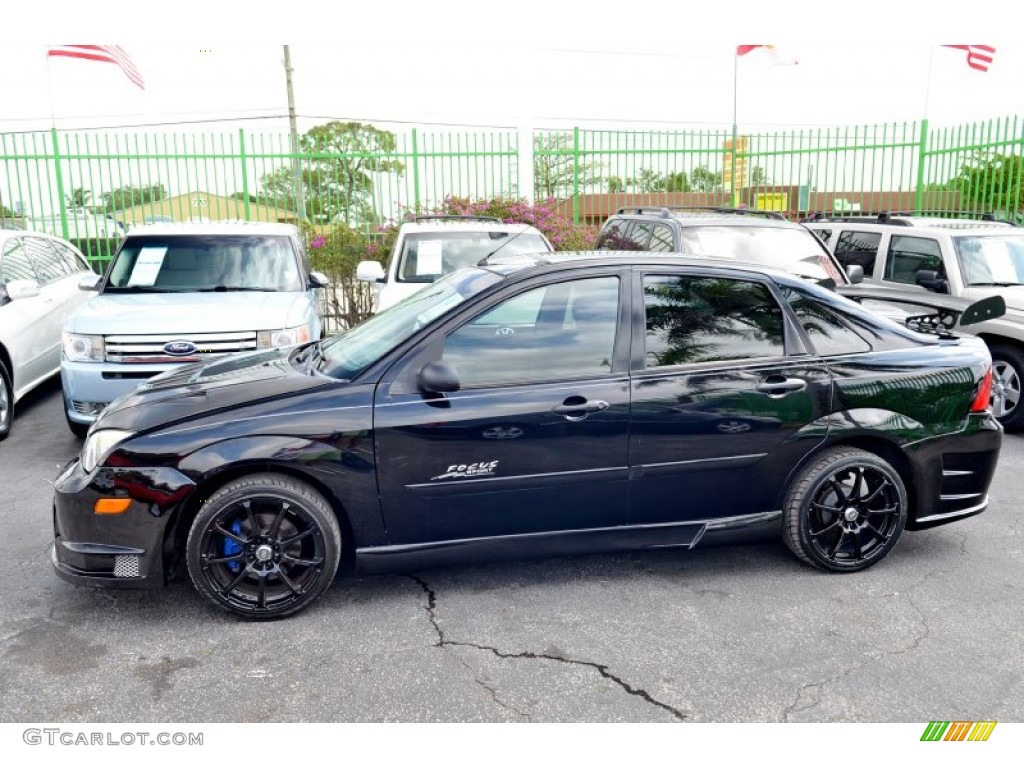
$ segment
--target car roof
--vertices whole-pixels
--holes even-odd
[[[409,233],[448,231],[528,233],[542,233],[531,225],[520,223],[506,223],[498,221],[476,220],[447,220],[439,219],[434,221],[408,222],[401,225],[402,232]]]
[[[198,235],[297,235],[299,230],[294,225],[278,223],[237,221],[160,223],[133,225],[128,232],[128,236],[151,235],[164,237]]]
[[[609,221],[619,218],[633,219],[638,218],[649,220],[674,220],[682,226],[693,226],[714,223],[722,223],[731,226],[755,226],[766,227],[793,228],[801,226],[784,218],[781,213],[752,209],[713,207],[689,207],[645,206],[621,208],[614,214],[609,217]]]
[[[560,251],[548,253],[542,252],[528,254],[496,255],[480,266],[506,275],[528,269],[543,273],[557,270],[571,264],[580,268],[608,266],[652,266],[656,267],[675,266],[722,269],[737,272],[754,272],[775,278],[780,277],[787,281],[800,279],[788,271],[767,265],[723,257],[713,257],[664,252],[644,251],[591,250],[587,251]]]
[[[922,232],[939,232],[947,234],[961,234],[966,233],[986,235],[1003,235],[1012,234],[1020,229],[1009,223],[978,220],[966,220],[928,218],[900,221],[880,222],[873,218],[856,219],[847,218],[839,220],[806,221],[804,225],[813,230],[828,229],[855,229],[871,232],[896,232],[920,234]]]

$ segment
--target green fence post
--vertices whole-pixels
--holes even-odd
[[[412,150],[413,178],[414,213],[420,213],[420,181],[418,155],[418,136],[416,128],[413,128],[411,132]]]
[[[580,217],[580,212],[579,177],[580,173],[579,140],[579,128],[574,126],[573,133],[573,224],[578,226]]]
[[[241,174],[243,198],[245,217],[247,221],[251,221],[251,209],[248,180],[247,161],[245,148],[244,129],[239,129],[239,156],[241,167]]]
[[[915,196],[915,213],[919,214],[922,209],[924,186],[925,168],[925,164],[928,148],[928,121],[925,117],[921,122],[921,133],[919,143],[918,163],[917,172]]]
[[[61,165],[61,158],[57,132],[55,126],[51,130],[55,169],[55,175],[57,187],[59,209],[62,232],[62,237],[67,240],[69,234],[62,168]]]

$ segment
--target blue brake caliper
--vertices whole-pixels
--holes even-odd
[[[225,557],[235,555],[242,551],[243,546],[232,539],[225,537],[223,551]],[[241,562],[234,560],[227,563],[228,569],[236,573],[240,571],[242,567]],[[242,536],[241,520],[236,520],[231,527],[231,531],[237,535]]]

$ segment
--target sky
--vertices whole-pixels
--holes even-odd
[[[915,121],[927,117],[932,125],[953,125],[1024,114],[1024,44],[1000,42],[994,35],[1015,15],[1010,4],[977,2],[966,19],[962,5],[932,4],[925,20],[919,3],[858,2],[856,12],[784,0],[770,5],[742,0],[725,5],[655,2],[632,8],[594,2],[419,3],[391,0],[382,6],[251,2],[212,9],[192,0],[151,8],[143,18],[136,3],[90,3],[87,9],[59,0],[39,8],[13,11],[29,34],[0,49],[0,134],[40,130],[150,126],[164,130],[236,128],[287,130],[287,104],[282,44],[259,39],[268,33],[290,42],[299,131],[333,119],[357,120],[391,128],[398,126],[645,129],[723,128],[736,122],[740,129],[847,126]],[[112,65],[46,57],[47,42],[28,39],[44,34],[49,38],[93,35],[118,42],[132,57],[146,81],[139,89]],[[965,53],[938,45],[970,35],[998,48],[988,73],[968,68]],[[737,59],[735,46],[755,39],[772,40],[796,65],[775,65],[759,52]]]

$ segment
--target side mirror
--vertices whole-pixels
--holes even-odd
[[[916,284],[936,293],[949,293],[949,288],[947,280],[939,276],[938,270],[921,269],[915,273],[915,280]]]
[[[846,274],[851,284],[858,284],[863,282],[864,278],[864,268],[860,265],[852,264],[846,267]]]
[[[331,281],[327,276],[320,272],[312,271],[309,276],[309,286],[312,288],[325,288],[331,286]]]
[[[78,287],[80,290],[87,291],[96,290],[96,289],[102,277],[97,274],[92,273],[82,276],[78,283]]]
[[[386,278],[385,272],[383,267],[378,261],[364,261],[357,264],[356,277],[357,280],[367,282],[385,282]]]
[[[417,387],[425,394],[437,394],[449,392],[457,392],[460,388],[460,383],[455,368],[443,360],[436,360],[425,365],[420,371],[417,377]]]
[[[40,295],[40,287],[37,281],[17,279],[6,282],[6,294],[11,301],[35,297]]]

